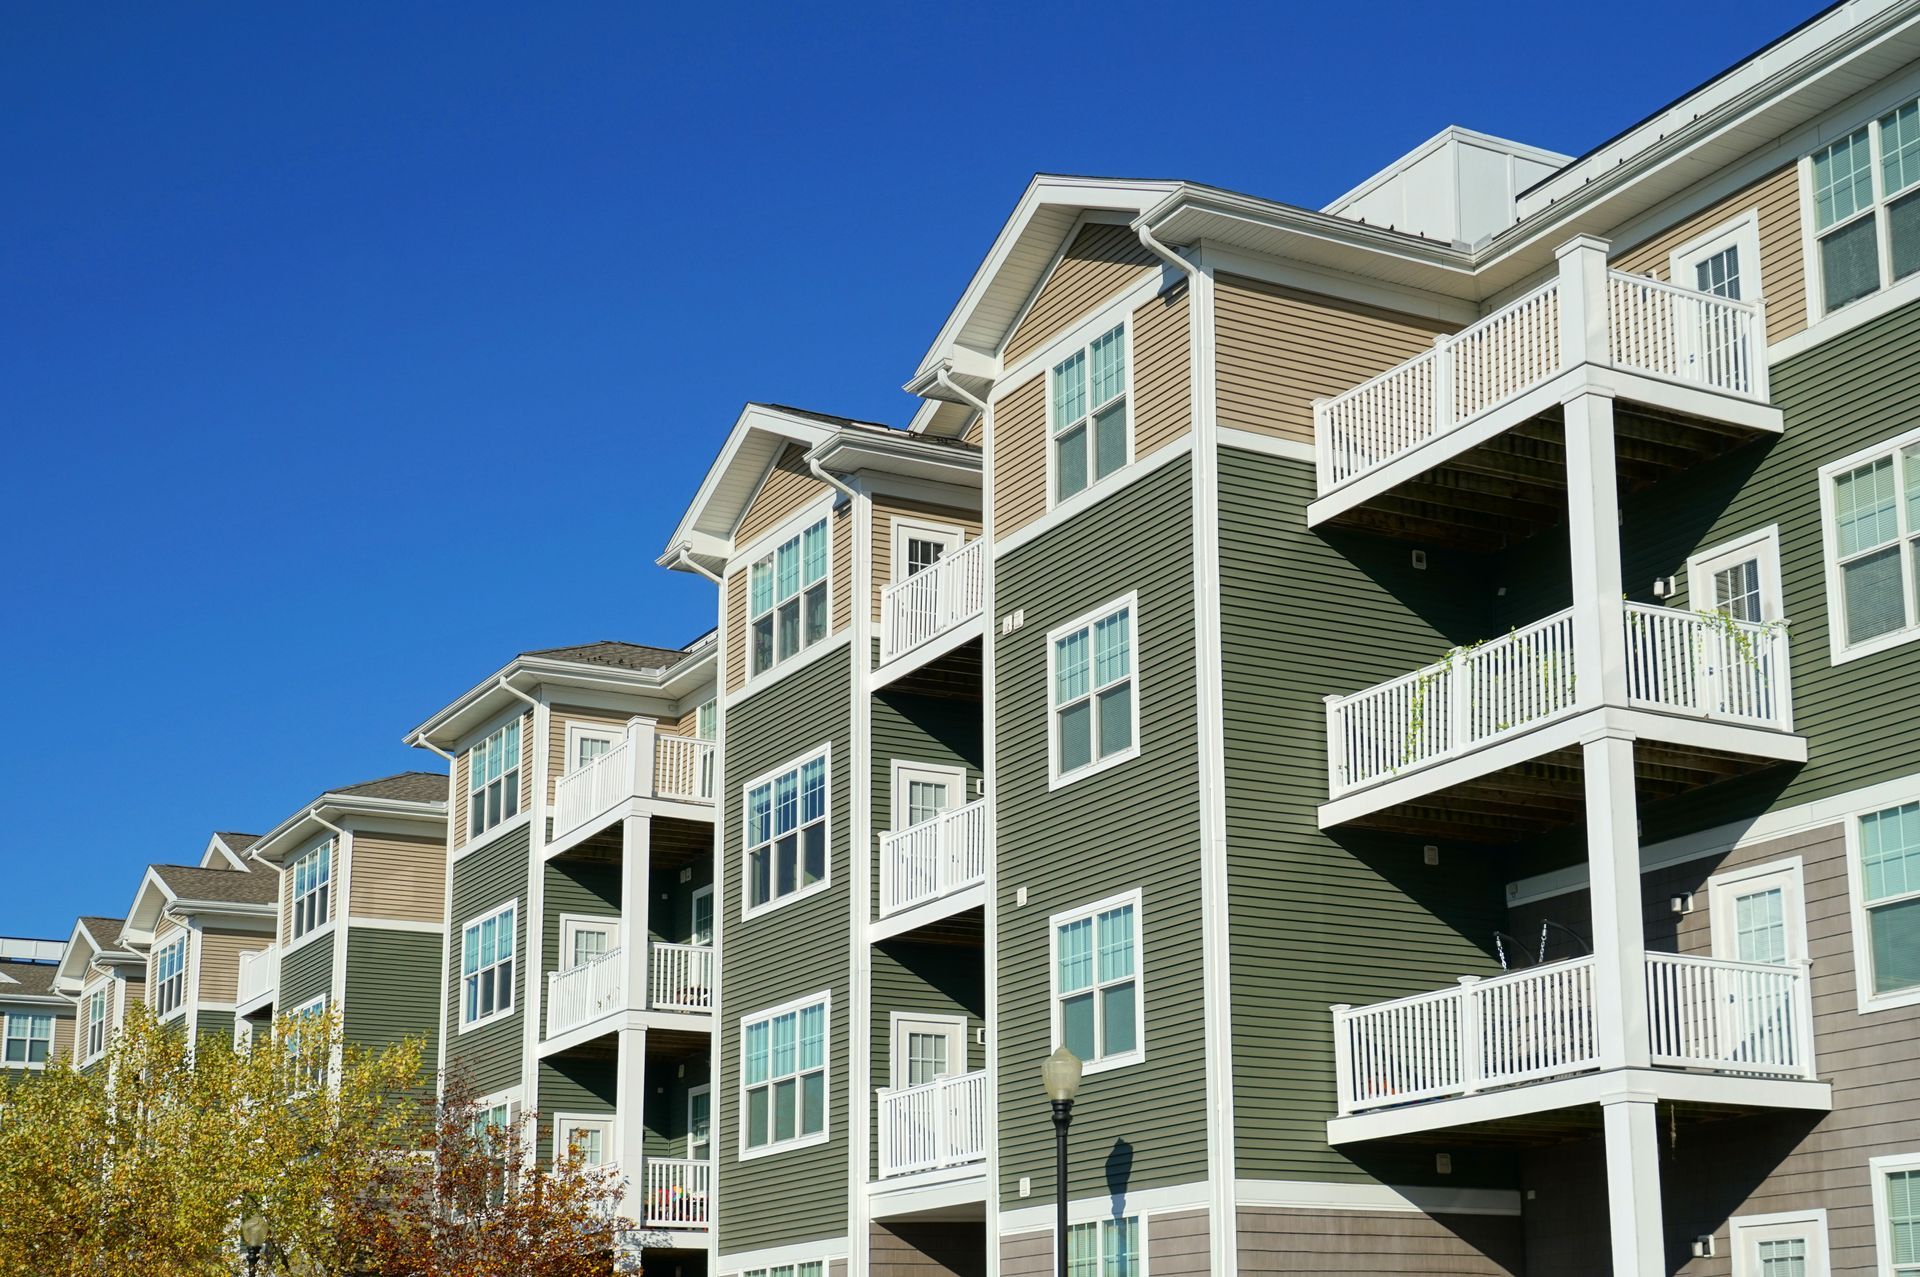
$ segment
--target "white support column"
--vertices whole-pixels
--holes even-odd
[[[621,876],[622,959],[626,1008],[636,1010],[648,1007],[649,983],[648,957],[650,874],[650,817],[631,815],[623,818]],[[620,1098],[623,1106],[627,1097],[623,1090]]]
[[[1556,250],[1559,271],[1558,322],[1562,369],[1571,368],[1586,363],[1606,364],[1611,362],[1607,303],[1608,241],[1589,235],[1579,235]]]
[[[654,773],[656,761],[656,744],[657,718],[636,715],[628,720],[627,734],[632,747],[629,762],[632,772],[634,795],[650,798],[654,793]]]
[[[1630,733],[1607,731],[1583,742],[1591,917],[1595,964],[1595,1023],[1601,1068],[1646,1067],[1650,1065],[1650,1043],[1645,985],[1645,938],[1641,899],[1638,826],[1634,784],[1634,740]]]
[[[1629,1095],[1602,1102],[1613,1277],[1666,1277],[1656,1103],[1651,1096]]]
[[[1563,402],[1566,458],[1577,704],[1588,709],[1602,704],[1625,706],[1627,699],[1626,648],[1622,604],[1624,594],[1612,394],[1588,389]]]
[[[637,1205],[645,1179],[644,1162],[646,1138],[645,1114],[646,1084],[646,1030],[641,1027],[623,1027],[618,1031],[616,1087],[617,1105],[614,1120],[611,1156],[618,1161],[621,1174],[630,1184],[625,1212],[637,1220],[644,1210]]]

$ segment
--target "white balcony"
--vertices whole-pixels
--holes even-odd
[[[716,781],[715,741],[658,734],[650,720],[630,722],[624,737],[597,758],[560,778],[555,784],[552,843],[556,845],[593,826],[637,799],[652,798],[712,806]]]
[[[882,834],[880,845],[880,913],[884,917],[952,895],[987,880],[987,800],[979,799],[902,830]]]
[[[242,1013],[272,1003],[276,995],[279,966],[279,950],[277,944],[270,944],[262,950],[240,953],[236,998],[236,1009]]]
[[[578,966],[549,973],[546,1000],[546,1037],[551,1040],[584,1026],[625,1011],[659,1011],[710,1014],[716,982],[715,955],[712,947],[654,942],[648,948],[649,997],[642,1003],[628,1001],[625,950],[617,946]]]
[[[1596,1024],[1594,957],[1588,956],[1483,978],[1463,977],[1455,987],[1361,1007],[1333,1007],[1338,1115],[1342,1118],[1562,1079],[1599,1069],[1601,1037],[1621,1034],[1620,1027]],[[1664,953],[1645,955],[1645,983],[1653,1068],[1735,1078],[1810,1080],[1815,1077],[1808,965],[1802,963],[1775,965]],[[1414,1113],[1398,1124],[1402,1131],[1422,1129]],[[1434,1129],[1454,1124],[1435,1109]],[[1711,1084],[1688,1094],[1713,1100]]]
[[[704,1160],[647,1157],[642,1166],[638,1211],[628,1208],[647,1228],[704,1229],[710,1225],[713,1173],[712,1162]]]
[[[954,1075],[916,1086],[878,1091],[879,1174],[883,1179],[985,1161],[990,1110],[986,1075],[983,1071]]]
[[[1489,642],[1455,650],[1434,664],[1351,695],[1327,697],[1329,789],[1333,799],[1459,758],[1593,707],[1575,685],[1574,610],[1569,608]],[[1626,602],[1621,614],[1625,632],[1628,702],[1634,709],[1784,733],[1793,731],[1787,631],[1783,624],[1734,621],[1724,616]]]
[[[881,594],[881,660],[883,665],[953,632],[982,613],[987,565],[984,541],[976,539],[924,569],[886,587]]]

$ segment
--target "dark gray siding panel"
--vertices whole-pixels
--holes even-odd
[[[522,1079],[522,1019],[525,1003],[527,937],[526,901],[528,882],[529,830],[524,826],[453,862],[452,913],[447,947],[448,1065],[468,1070],[473,1084],[482,1095],[518,1085]],[[517,911],[513,1011],[506,1016],[467,1033],[459,1033],[461,930],[468,920],[515,899],[521,904]]]
[[[335,933],[331,931],[288,952],[282,959],[275,1005],[276,1014],[288,1014],[315,998],[329,993],[332,985],[332,967]]]
[[[346,953],[346,984],[343,1035],[347,1043],[378,1049],[412,1038],[422,1041],[422,1066],[430,1071],[436,1066],[439,1029],[441,977],[444,938],[437,934],[358,927],[350,929]]]
[[[1239,1268],[1248,1275],[1283,1274],[1426,1275],[1440,1273],[1492,1277],[1517,1277],[1528,1270],[1520,1217],[1491,1215],[1432,1215],[1416,1212],[1317,1211],[1268,1208],[1242,1208],[1238,1214]],[[1607,1252],[1604,1221],[1596,1253],[1605,1268]],[[1535,1268],[1534,1272],[1562,1273],[1560,1267]],[[1156,1254],[1153,1272],[1161,1274]]]
[[[1025,610],[1025,626],[1009,635],[992,634],[997,660],[998,891],[1001,1193],[1013,1203],[1021,1176],[1032,1176],[1033,1195],[1022,1207],[1053,1198],[1053,1130],[1034,1079],[1050,1045],[1049,916],[1134,887],[1143,889],[1144,1062],[1087,1077],[1073,1131],[1080,1149],[1071,1194],[1082,1197],[1189,1181],[1204,1176],[1206,1135],[1203,1046],[1197,733],[1190,463],[1183,458],[1111,494],[1087,511],[1000,559],[996,565],[998,611]],[[1136,590],[1141,753],[1138,758],[1050,792],[1047,747],[1047,633],[1059,625]]]
[[[713,1095],[722,1252],[847,1235],[849,1044],[854,1012],[850,995],[850,793],[867,787],[851,783],[851,648],[843,647],[727,709],[721,872],[725,960],[722,966],[719,1084]],[[739,1162],[739,1020],[759,1010],[822,992],[831,992],[829,1064],[828,1142]],[[829,889],[743,922],[741,866],[742,785],[830,741],[831,745]]]

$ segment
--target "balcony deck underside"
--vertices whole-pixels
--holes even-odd
[[[1309,523],[1486,552],[1518,543],[1565,521],[1567,476],[1563,410],[1558,400],[1533,392],[1466,428],[1436,438],[1313,503]],[[1719,409],[1737,401],[1695,391],[1660,395],[1655,403],[1628,398],[1624,392],[1615,404],[1616,465],[1621,496],[1632,494],[1751,442],[1779,433],[1777,410],[1743,402],[1734,413]]]
[[[922,944],[935,944],[984,949],[984,903],[973,903],[947,913],[940,908],[952,902],[964,902],[982,889],[975,887],[881,919],[875,923],[874,943],[885,943],[892,940]]]
[[[946,635],[880,666],[874,677],[874,688],[891,693],[978,701],[981,697],[984,665],[983,642],[978,618],[950,633],[955,636],[951,646],[942,646]]]
[[[575,1061],[617,1061],[619,1053],[619,1029],[623,1027],[628,1013],[614,1012],[543,1042],[540,1051],[541,1058],[562,1056]],[[691,1061],[707,1056],[713,1048],[712,1032],[658,1026],[658,1021],[706,1022],[711,1018],[703,1015],[671,1012],[630,1013],[657,1022],[648,1025],[646,1037],[647,1054],[650,1059],[669,1061]]]
[[[713,852],[714,828],[711,822],[656,815],[651,820],[647,854],[655,867],[664,868],[691,866],[709,859]],[[573,860],[618,863],[623,853],[623,833],[620,819],[610,817],[610,823],[582,839],[564,846],[547,857],[552,860]]]

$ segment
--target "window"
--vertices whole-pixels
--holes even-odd
[[[824,751],[747,788],[744,805],[747,914],[825,885],[827,877],[828,805],[828,753]]]
[[[47,1063],[51,1050],[54,1017],[50,1014],[11,1012],[5,1015],[4,1049],[0,1056],[7,1065],[37,1065]]]
[[[1733,1277],[1829,1277],[1825,1211],[1818,1209],[1804,1212],[1735,1217],[1728,1221]]]
[[[818,1142],[826,1137],[828,998],[742,1020],[742,1149],[748,1152]]]
[[[1822,501],[1832,653],[1836,663],[1920,637],[1920,429],[1822,468]]]
[[[327,921],[333,844],[329,841],[299,857],[291,866],[292,882],[291,928],[292,938],[298,939],[315,930]]]
[[[1872,1184],[1879,1277],[1920,1277],[1920,1153],[1871,1158],[1869,1162]]]
[[[892,1020],[890,1085],[896,1089],[920,1085],[964,1072],[966,1068],[966,1021],[961,1017],[921,1016],[895,1013]]]
[[[823,1261],[811,1261],[795,1264],[782,1265],[745,1271],[740,1277],[825,1277],[825,1265]]]
[[[521,744],[521,719],[516,717],[471,748],[468,755],[469,787],[469,837],[476,837],[518,814],[520,794]]]
[[[83,1062],[90,1062],[103,1055],[106,1044],[107,1014],[107,988],[95,989],[87,997],[85,1003],[84,1055]]]
[[[914,827],[962,804],[966,789],[964,769],[957,767],[909,762],[895,759],[892,764],[892,829],[897,831]]]
[[[461,1027],[463,1031],[510,1013],[513,1009],[513,973],[517,901],[464,926],[462,941],[462,994]]]
[[[1138,1277],[1146,1271],[1141,1220],[1137,1215],[1115,1219],[1106,1219],[1074,1224],[1068,1230],[1068,1272],[1071,1277]]]
[[[1127,402],[1127,369],[1126,332],[1124,323],[1102,335],[1054,366],[1050,374],[1051,461],[1054,502],[1062,501],[1102,480],[1128,463],[1130,448]]]
[[[567,750],[566,755],[568,774],[588,766],[621,742],[625,734],[621,729],[609,726],[569,723],[566,729]]]
[[[608,1164],[610,1156],[611,1119],[559,1115],[555,1117],[554,1156],[557,1162],[570,1153],[577,1155],[583,1167],[601,1167]]]
[[[906,518],[895,518],[892,523],[891,535],[892,561],[891,574],[894,582],[902,581],[931,567],[960,548],[964,541],[964,532],[958,527],[928,523]]]
[[[691,926],[690,943],[703,946],[713,944],[713,889],[710,884],[694,890],[691,899]]]
[[[1072,622],[1049,635],[1049,679],[1053,694],[1049,729],[1052,779],[1056,785],[1129,759],[1138,754],[1138,722],[1133,635],[1136,600],[1131,596],[1103,610]]]
[[[1805,960],[1807,949],[1802,861],[1797,858],[1748,867],[1715,876],[1709,880],[1709,926],[1712,951],[1716,957],[1737,961],[1781,964]]]
[[[187,937],[182,934],[156,951],[153,958],[153,1006],[157,1015],[163,1018],[181,1008],[184,1003]]]
[[[707,1160],[711,1158],[711,1099],[709,1085],[699,1085],[689,1089],[687,1097],[687,1157],[691,1160]]]
[[[1920,101],[1909,101],[1811,155],[1807,167],[1809,202],[1813,217],[1811,262],[1817,271],[1822,310],[1830,312],[1879,290],[1885,284],[1905,278],[1920,270]]]
[[[297,1077],[308,1087],[318,1087],[325,1084],[329,1061],[329,1045],[318,1036],[318,1023],[325,1014],[327,997],[323,993],[290,1012],[285,1041],[287,1058]]]
[[[704,741],[716,741],[718,728],[716,700],[708,699],[696,708],[696,737]]]
[[[1688,595],[1690,607],[1701,612],[1719,611],[1739,621],[1762,622],[1782,619],[1777,524],[1694,555],[1688,559]]]
[[[829,540],[828,519],[825,515],[751,565],[749,606],[751,674],[761,674],[825,638],[828,630],[828,583]]]
[[[1064,1046],[1091,1069],[1133,1063],[1143,1058],[1143,1002],[1140,992],[1140,894],[1136,890],[1050,919],[1053,981],[1053,1047]]]
[[[1858,862],[1856,928],[1856,957],[1865,959],[1858,973],[1863,1007],[1892,995],[1906,995],[1884,1006],[1920,1000],[1920,801],[1860,816],[1857,830]]]
[[[560,918],[560,958],[563,970],[570,970],[587,964],[617,948],[619,944],[619,920],[614,918],[599,918],[562,914]]]

